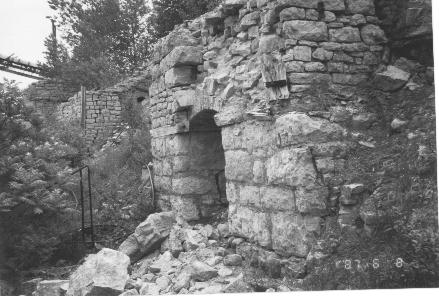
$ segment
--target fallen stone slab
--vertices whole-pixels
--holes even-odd
[[[175,215],[171,212],[164,212],[160,213],[156,213],[152,214],[142,223],[136,228],[135,232],[126,239],[119,247],[119,251],[124,253],[130,257],[132,262],[137,261],[160,247],[161,244],[169,235],[173,226],[176,222]]]
[[[104,248],[99,253],[90,255],[86,259],[84,263],[71,275],[69,284],[70,284],[69,288],[67,292],[67,296],[99,296],[103,295],[110,296],[115,296],[122,293],[129,278],[128,271],[130,260],[128,256],[121,252]]]
[[[191,263],[191,278],[198,281],[203,281],[201,282],[207,281],[217,276],[218,275],[218,271],[217,270],[202,262],[197,260]]]
[[[401,88],[409,81],[410,77],[410,73],[407,72],[394,66],[388,66],[386,70],[380,73],[376,74],[373,80],[373,85],[378,89],[389,92],[395,91]]]
[[[45,281],[40,281],[37,286],[35,293],[35,296],[59,296],[64,295],[65,290],[64,292],[63,286],[65,287],[66,284],[70,284],[68,280],[49,280]]]

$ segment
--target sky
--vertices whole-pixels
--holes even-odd
[[[44,61],[44,39],[51,34],[51,21],[45,17],[53,14],[47,3],[47,0],[0,0],[0,54],[8,56],[12,54],[16,57],[24,61],[35,63],[39,61]],[[16,80],[19,84],[19,88],[24,88],[35,80],[0,71],[0,82],[4,78]]]

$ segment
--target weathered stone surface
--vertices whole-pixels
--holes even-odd
[[[345,28],[335,29],[330,29],[329,32],[330,41],[333,42],[343,42],[348,43],[361,42],[360,32],[358,28],[350,27],[343,27]]]
[[[320,143],[338,140],[342,138],[344,131],[342,127],[337,124],[330,123],[329,121],[322,119],[310,117],[308,115],[301,113],[289,113],[278,118],[275,123],[276,131],[279,135],[279,141],[278,145],[282,146],[296,145],[307,142]]]
[[[375,8],[373,0],[347,0],[346,2],[347,6],[347,10],[349,13],[356,14],[373,15],[375,12]]]
[[[319,73],[292,73],[288,75],[288,81],[293,84],[298,84],[302,85],[309,84],[317,83],[323,81],[331,81],[331,77],[329,74]]]
[[[129,278],[128,273],[128,267],[130,263],[130,260],[128,256],[121,252],[109,249],[102,249],[99,253],[90,255],[86,259],[84,263],[70,276],[69,288],[67,292],[68,296],[84,295],[97,296],[102,295],[115,296],[122,293]]]
[[[240,22],[241,30],[246,30],[250,27],[258,24],[260,19],[260,13],[257,11],[255,11],[245,15]]]
[[[384,32],[381,28],[377,26],[372,24],[369,24],[361,28],[361,36],[363,40],[366,44],[371,45],[382,44],[387,42],[387,39]]]
[[[410,73],[408,73],[396,67],[392,66],[388,66],[385,72],[377,73],[373,79],[374,86],[379,89],[385,91],[395,91],[403,87],[408,81],[410,77]]]
[[[268,160],[266,164],[267,170],[267,176],[269,184],[287,185],[293,187],[304,186],[308,186],[314,183],[316,178],[316,173],[313,164],[311,155],[308,149],[302,148],[288,148],[277,153]]]
[[[283,210],[291,210],[291,211],[295,209],[295,197],[293,189],[286,189],[278,187],[262,187],[261,190],[261,206],[266,209],[278,211]]]
[[[190,266],[191,266],[191,278],[195,280],[202,281],[207,281],[212,278],[217,276],[218,275],[218,271],[217,270],[202,262],[197,260],[193,262],[192,262]]]
[[[242,273],[235,278],[231,279],[230,283],[223,289],[222,290],[223,293],[244,293],[253,292],[253,289],[244,280],[243,274]]]
[[[343,0],[290,0],[278,0],[278,5],[282,7],[290,7],[294,6],[295,7],[310,8],[314,8],[314,9],[318,8],[318,4],[319,2],[323,2],[325,11],[326,10],[337,11],[342,11],[345,9],[345,5]]]
[[[161,65],[162,71],[164,72],[171,68],[179,66],[188,66],[186,65],[195,66],[201,64],[203,59],[202,54],[201,47],[189,46],[179,46],[175,48],[162,60]]]
[[[368,80],[368,75],[362,74],[348,74],[334,73],[333,76],[333,82],[338,84],[351,85],[358,85]]]
[[[363,184],[351,184],[347,185],[343,185],[341,188],[341,192],[340,201],[343,205],[354,205],[358,204],[361,200],[362,199],[362,195],[365,191],[365,188]]]
[[[285,44],[284,40],[277,35],[273,34],[269,35],[262,35],[259,41],[259,52],[264,53],[270,53],[274,51],[278,51],[283,49],[285,48]]]
[[[309,186],[312,188],[306,188],[300,187],[295,191],[296,203],[297,210],[301,213],[305,214],[309,214],[313,215],[322,216],[327,213],[327,209],[326,202],[329,194],[328,190],[325,186],[321,186],[316,184],[315,186]]]
[[[294,59],[300,61],[311,61],[311,56],[312,52],[310,47],[306,46],[295,46],[293,50]]]
[[[305,18],[305,9],[301,8],[294,7],[290,7],[281,11],[279,16],[281,21],[298,20],[306,19]]]
[[[60,296],[65,295],[65,290],[61,287],[69,284],[69,280],[46,280],[44,281],[40,281],[37,286],[35,292],[35,296]]]
[[[278,252],[287,256],[290,255],[294,255],[300,257],[306,257],[311,247],[311,245],[315,240],[313,232],[318,233],[320,232],[320,218],[317,217],[303,216],[289,212],[277,212],[272,215],[272,220],[273,230],[272,234],[273,244],[273,249]]]
[[[283,26],[283,30],[286,36],[293,39],[313,41],[324,41],[328,40],[328,34],[327,27],[326,23],[322,22],[309,21],[297,20],[288,21],[284,22]]]
[[[225,154],[226,163],[225,170],[226,178],[230,180],[244,181],[253,179],[252,172],[253,174],[253,160],[251,156],[247,153],[243,151],[226,151]]]
[[[327,61],[331,60],[333,56],[333,52],[325,50],[326,49],[320,48],[318,48],[313,52],[312,57],[314,58],[321,61]]]
[[[176,223],[174,213],[170,212],[164,212],[160,213],[151,214],[146,220],[137,227],[134,233],[127,240],[123,242],[119,248],[119,250],[129,256],[134,260],[153,251],[160,246],[160,243],[164,241],[168,237],[173,225]]]
[[[232,254],[224,257],[224,265],[227,266],[239,266],[242,264],[242,260],[243,261],[241,256],[237,254]]]
[[[211,180],[205,178],[194,176],[187,177],[177,178],[172,182],[172,190],[177,194],[185,195],[186,194],[204,194],[212,190],[215,184],[213,184]]]
[[[191,66],[183,66],[179,67],[176,67],[171,69],[166,72],[165,77],[165,83],[170,87],[172,87],[188,85],[195,82],[196,78],[196,68],[195,68]]]

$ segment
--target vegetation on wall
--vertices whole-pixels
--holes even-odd
[[[88,88],[103,88],[114,84],[140,67],[147,61],[152,47],[156,40],[164,36],[177,25],[188,19],[194,18],[208,11],[217,5],[221,1],[195,0],[156,0],[152,2],[152,7],[148,1],[141,0],[48,0],[50,6],[55,12],[56,23],[62,34],[56,39],[51,35],[45,40],[46,54],[46,61],[43,66],[54,77],[63,79],[78,87],[82,85]]]

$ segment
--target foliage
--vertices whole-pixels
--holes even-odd
[[[111,236],[111,243],[110,247],[116,247],[130,234],[134,231],[135,227],[154,211],[154,206],[152,202],[151,189],[149,178],[146,179],[142,178],[145,167],[152,159],[150,152],[150,136],[148,130],[137,130],[133,132],[124,133],[122,142],[116,146],[111,146],[98,153],[95,159],[91,160],[90,164],[93,174],[93,196],[95,197],[100,224],[109,225],[113,225],[116,227]]]
[[[161,38],[171,31],[176,25],[183,23],[183,21],[192,19],[201,15],[215,8],[222,0],[153,0],[153,14],[150,21],[154,29],[154,37]]]
[[[0,164],[0,221],[2,225],[10,225],[2,228],[2,246],[5,258],[1,261],[11,263],[19,268],[42,264],[50,259],[52,252],[58,242],[58,234],[70,226],[73,221],[59,225],[51,224],[61,215],[65,215],[65,211],[70,211],[76,207],[77,203],[74,197],[75,181],[70,175],[73,160],[80,161],[80,150],[59,139],[47,129],[43,129],[44,121],[30,108],[26,107],[15,84],[7,81],[0,83],[0,119],[1,125],[0,140],[1,145]]]
[[[125,74],[130,73],[139,66],[149,54],[149,48],[151,43],[148,24],[145,19],[151,10],[144,0],[82,0],[78,1],[66,0],[49,0],[50,7],[56,11],[56,19],[64,34],[63,40],[71,52],[71,56],[65,59],[63,42],[55,42],[51,39],[46,40],[46,66],[56,70],[52,71],[57,77],[71,81],[78,85],[83,85],[89,88],[98,87],[104,87],[112,84]]]

